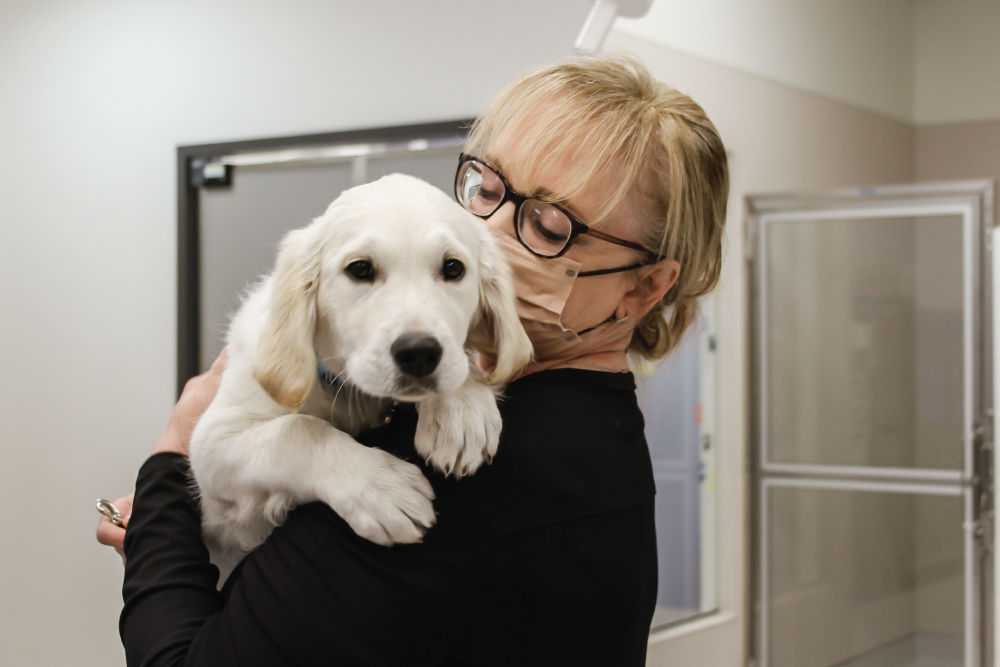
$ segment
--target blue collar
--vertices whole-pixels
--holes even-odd
[[[338,378],[337,375],[332,374],[322,363],[317,363],[317,371],[320,381],[326,385],[338,389],[342,388],[346,383]]]

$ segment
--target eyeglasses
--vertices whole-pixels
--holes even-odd
[[[593,229],[558,206],[514,191],[496,168],[482,160],[462,153],[460,157],[455,179],[455,193],[457,201],[468,211],[481,218],[487,218],[508,201],[513,201],[516,207],[514,217],[516,236],[523,246],[537,256],[548,258],[560,257],[568,250],[577,236],[585,233],[606,241],[645,252],[656,258],[656,254],[639,244],[612,236]]]

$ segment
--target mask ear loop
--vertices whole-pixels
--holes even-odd
[[[576,275],[579,277],[584,277],[610,274],[628,271],[648,265],[658,260],[643,262],[621,267],[599,270],[580,272]],[[599,324],[577,332],[576,335],[580,336],[608,323],[616,324],[624,322],[628,320],[630,316],[627,310],[625,314],[622,318],[615,318],[614,313],[607,319]]]
[[[578,277],[585,277],[610,274],[628,271],[645,266],[649,265],[651,262],[642,262],[626,266],[600,270],[585,271],[578,273]]]
[[[599,324],[577,332],[575,332],[577,336],[581,336],[597,328],[606,324],[618,324],[629,320],[630,314],[626,311],[625,315],[620,318],[615,318],[614,313],[607,319]]]

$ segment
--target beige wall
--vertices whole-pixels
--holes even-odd
[[[1000,181],[1000,110],[995,119],[983,121],[921,125],[917,127],[915,138],[915,177],[917,181],[964,179],[981,179],[986,178]]]
[[[1000,3],[995,0],[913,0],[911,4],[914,30],[913,67],[914,120],[918,125],[1000,119],[1000,88],[997,84],[996,68],[1000,58]]]

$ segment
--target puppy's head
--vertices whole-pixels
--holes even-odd
[[[270,312],[259,343],[254,368],[255,378],[278,404],[298,410],[315,381],[317,360],[368,394],[415,401],[431,393],[449,393],[462,385],[469,372],[468,342],[471,327],[485,323],[498,362],[486,381],[501,384],[529,361],[532,347],[517,317],[509,268],[484,225],[441,191],[416,178],[397,174],[345,191],[310,227],[289,233],[281,247],[274,276]]]

